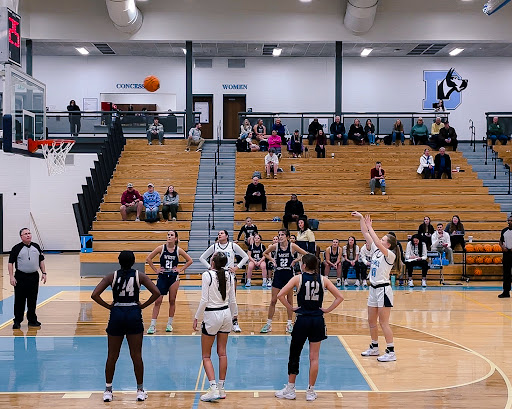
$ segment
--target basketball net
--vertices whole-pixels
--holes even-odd
[[[41,149],[47,164],[48,174],[49,176],[61,174],[65,172],[65,161],[67,155],[76,142],[73,140],[62,140],[55,139],[55,140],[29,141],[29,149],[32,153],[39,148]]]

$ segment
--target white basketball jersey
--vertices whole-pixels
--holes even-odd
[[[226,256],[228,260],[226,266],[227,268],[232,267],[235,265],[235,253],[233,245],[233,242],[230,241],[224,245],[220,245],[219,243],[215,243],[214,246],[214,250],[213,254],[218,253],[224,253]]]
[[[396,256],[391,250],[388,250],[388,255],[386,258],[384,255],[373,242],[371,248],[372,255],[370,271],[370,283],[374,285],[389,283],[390,272],[393,266]]]

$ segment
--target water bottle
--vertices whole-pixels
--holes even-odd
[[[293,165],[291,165],[291,172],[295,172],[295,166]]]
[[[395,287],[396,281],[396,277],[395,275],[391,275],[391,286],[394,287]]]
[[[332,153],[331,156],[332,159],[336,158],[335,157],[335,153]]]

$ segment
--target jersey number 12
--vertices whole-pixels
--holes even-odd
[[[306,289],[305,300],[312,301],[318,301],[319,299],[319,283],[316,281],[307,281],[305,284]]]

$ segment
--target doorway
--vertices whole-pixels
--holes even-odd
[[[240,134],[240,124],[238,116],[239,112],[246,112],[246,94],[243,95],[224,95],[223,104],[223,130],[224,128],[223,137],[225,139],[237,139]]]
[[[193,110],[200,112],[199,119],[202,125],[201,132],[201,136],[205,139],[213,139],[213,131],[214,127],[213,120],[213,95],[193,95]],[[187,134],[188,136],[188,129]]]

